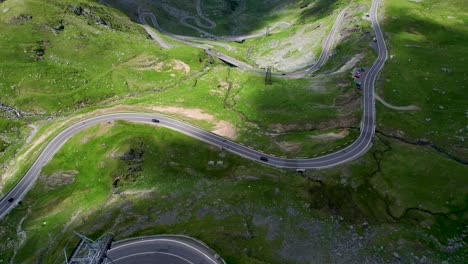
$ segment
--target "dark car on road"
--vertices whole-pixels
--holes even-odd
[[[15,198],[12,197],[8,199],[8,203],[9,201],[10,203],[14,201]]]
[[[268,162],[268,158],[263,156],[261,156],[260,159],[261,160],[265,162]]]
[[[152,119],[152,122],[157,123],[161,122],[157,119]]]

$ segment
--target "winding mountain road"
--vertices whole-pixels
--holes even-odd
[[[147,32],[164,48],[171,48],[172,46],[164,41],[158,36],[147,27],[146,18],[149,18],[154,27],[161,33],[165,35],[188,45],[204,49],[206,53],[230,64],[248,71],[264,75],[265,71],[256,68],[244,62],[219,51],[206,48],[207,40],[203,38],[189,37],[175,34],[168,32],[161,28],[155,15],[149,12],[141,12],[139,16],[139,20],[144,25]],[[322,43],[322,51],[318,60],[312,65],[304,69],[295,72],[283,73],[273,72],[271,76],[286,78],[301,78],[313,72],[322,66],[328,59],[333,42],[333,38],[342,22],[348,8],[344,8],[337,16],[329,33]],[[242,41],[251,38],[255,38],[263,35],[266,33],[256,33],[248,35],[225,36],[219,37],[206,32],[206,35],[214,39],[220,39],[226,41]],[[210,44],[219,45],[229,50],[233,49],[228,44],[222,43],[214,43],[210,40]],[[290,25],[286,22],[278,22],[269,28],[271,30],[281,25]],[[205,42],[205,45],[196,42]],[[190,25],[190,27],[197,28],[194,26]]]
[[[366,152],[371,145],[375,130],[375,105],[374,84],[379,72],[383,67],[388,55],[383,35],[378,23],[377,14],[378,6],[381,0],[373,0],[370,14],[373,27],[376,35],[378,50],[378,57],[368,72],[363,83],[363,115],[360,127],[360,136],[354,143],[343,149],[331,154],[315,158],[305,159],[293,159],[271,156],[232,141],[223,137],[178,120],[162,115],[143,113],[117,113],[93,117],[72,125],[61,132],[49,142],[42,152],[20,181],[0,201],[0,219],[16,206],[17,202],[23,198],[35,183],[43,166],[49,161],[65,142],[78,132],[92,125],[113,120],[119,120],[163,126],[216,146],[221,147],[239,156],[279,168],[298,169],[315,169],[331,167],[358,158]],[[109,251],[109,255],[114,257],[123,263],[132,256],[138,258],[141,264],[155,256],[147,250],[154,239],[149,238],[137,243],[117,244]],[[201,253],[192,248],[191,259],[173,256],[169,253],[165,254],[160,253],[158,257],[176,259],[181,263],[194,263]],[[200,263],[218,263],[213,259],[207,258]],[[173,246],[180,245],[177,241],[165,241]],[[328,55],[329,50],[325,50],[321,57],[325,60]],[[301,74],[312,71],[314,67],[304,70]],[[160,123],[151,122],[155,117]],[[135,245],[140,245],[140,249],[135,249]],[[181,252],[187,250],[186,246]]]
[[[380,70],[382,69],[387,58],[387,51],[383,36],[379,26],[376,14],[379,0],[373,0],[371,13],[372,25],[375,30],[376,34],[378,49],[378,58],[369,70],[367,75],[363,83],[363,116],[360,127],[360,136],[354,143],[343,149],[331,154],[315,158],[303,159],[294,159],[271,156],[235,142],[218,135],[178,120],[161,115],[144,113],[118,113],[94,117],[75,124],[67,128],[52,139],[28,171],[20,181],[0,202],[0,217],[4,216],[16,204],[6,201],[11,198],[18,200],[22,198],[32,186],[35,182],[43,165],[47,163],[65,142],[75,134],[89,126],[94,124],[116,120],[123,120],[141,123],[154,124],[151,119],[156,118],[160,120],[159,125],[175,130],[210,144],[219,146],[235,154],[279,168],[298,169],[315,169],[331,167],[355,159],[365,153],[370,146],[375,130],[375,109],[374,86],[375,81]],[[260,157],[267,157],[268,161],[260,160]]]
[[[181,25],[191,28],[199,32],[205,36],[204,38],[200,37],[191,37],[182,35],[174,34],[165,30],[160,26],[156,17],[152,12],[143,12],[140,10],[138,11],[139,15],[140,22],[146,24],[145,19],[147,16],[151,19],[154,26],[161,33],[176,39],[186,41],[206,41],[206,37],[217,40],[230,41],[243,41],[249,39],[256,38],[265,35],[267,30],[263,30],[259,32],[250,34],[235,35],[227,36],[219,36],[206,31],[202,29],[213,29],[218,25],[213,21],[204,15],[202,9],[202,0],[197,0],[196,8],[198,16],[204,20],[208,25],[206,25],[198,18],[194,16],[188,16],[182,17],[179,21]],[[281,26],[288,27],[290,26],[290,23],[282,21],[277,22],[268,28],[270,31],[277,28]],[[188,23],[189,20],[193,20],[197,26]]]

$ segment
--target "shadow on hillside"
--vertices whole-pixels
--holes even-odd
[[[392,111],[384,111],[376,116],[388,127],[386,129],[399,129],[403,127],[408,131],[412,131],[405,137],[412,138],[423,137],[427,140],[437,145],[450,148],[450,152],[463,154],[467,152],[462,148],[455,147],[466,143],[452,136],[458,133],[458,128],[466,126],[466,110],[467,95],[465,86],[460,85],[466,77],[466,60],[468,53],[466,46],[468,42],[468,32],[462,24],[437,23],[435,19],[431,21],[431,16],[405,9],[394,8],[387,8],[385,27],[385,32],[391,36],[393,40],[389,46],[389,54],[396,54],[395,58],[390,60],[387,64],[384,73],[388,79],[401,78],[405,82],[393,83],[383,83],[384,94],[390,95],[402,85],[409,84],[410,89],[401,89],[399,97],[392,97],[400,101],[402,105],[413,104],[420,106],[423,110],[413,112],[410,116],[404,113]],[[424,120],[429,118],[430,122]]]
[[[292,11],[296,10],[298,15],[298,22],[304,23],[321,19],[331,15],[338,6],[341,0],[291,0],[286,3],[280,0],[267,1],[263,0],[255,1],[246,1],[244,6],[240,2],[243,0],[225,0],[221,1],[207,0],[202,0],[204,15],[218,24],[215,29],[207,29],[208,32],[218,35],[247,34],[263,29],[282,19],[279,13],[287,9]],[[135,22],[140,23],[138,16],[138,7],[141,6],[146,10],[150,9],[156,16],[161,27],[167,31],[176,34],[198,36],[200,33],[195,30],[180,24],[180,19],[182,15],[198,17],[196,10],[196,0],[179,2],[175,1],[170,3],[153,1],[137,0],[133,1],[121,0],[114,1],[106,0],[98,0],[102,3],[117,9],[127,15]],[[190,19],[189,24],[196,25],[194,21]],[[234,18],[232,17],[237,11],[238,13]],[[175,14],[181,16],[176,19]]]
[[[326,17],[332,15],[333,12],[339,7],[340,1],[341,0],[317,0],[314,4],[310,4],[308,8],[304,8],[304,9],[301,13],[299,20],[299,22],[305,23],[305,22],[318,20]]]

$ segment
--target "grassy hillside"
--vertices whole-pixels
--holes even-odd
[[[425,1],[411,1],[398,0],[386,2],[385,8],[386,16],[384,27],[390,47],[389,53],[392,57],[385,68],[381,82],[382,89],[378,92],[389,102],[396,105],[415,105],[419,107],[420,111],[406,112],[390,111],[380,108],[378,113],[379,127],[389,133],[414,141],[422,138],[446,149],[455,155],[467,160],[467,141],[468,135],[466,103],[468,99],[466,88],[467,79],[466,72],[466,59],[468,55],[468,30],[466,26],[468,22],[468,9],[464,1],[453,1],[449,2],[429,0]]]
[[[28,133],[33,131],[25,125],[38,120],[48,120],[73,113],[77,110],[100,104],[105,100],[117,100],[128,95],[168,87],[204,68],[196,60],[199,51],[183,47],[163,53],[155,43],[148,38],[142,28],[132,22],[122,14],[91,1],[29,1],[2,1],[0,16],[0,58],[0,102],[2,109],[0,113],[2,149],[0,156],[1,172],[11,166],[10,160],[24,143]],[[188,73],[175,65],[182,60],[192,65],[192,72]],[[160,65],[157,70],[153,70],[153,65]],[[21,118],[17,116],[15,111],[21,112]]]
[[[378,94],[394,105],[418,105],[419,111],[395,111],[377,103],[378,131],[371,150],[360,159],[332,169],[307,171],[304,175],[262,166],[166,129],[122,122],[100,124],[79,133],[68,142],[42,171],[39,181],[20,206],[0,222],[0,261],[17,263],[52,263],[62,259],[62,248],[70,250],[77,241],[71,233],[75,230],[95,238],[110,230],[119,238],[164,233],[185,233],[205,241],[230,263],[307,263],[311,260],[327,263],[434,262],[467,263],[468,199],[465,107],[466,101],[464,67],[467,13],[461,0],[448,3],[433,0],[415,1],[385,1],[383,25],[391,56],[378,83]],[[370,1],[287,1],[245,1],[245,12],[238,14],[238,33],[255,31],[280,20],[295,22],[289,29],[242,43],[231,43],[229,54],[254,63],[255,56],[271,57],[278,46],[294,40],[304,27],[316,37],[308,41],[315,55],[338,10],[350,4],[330,61],[313,76],[297,80],[273,79],[273,85],[265,85],[263,76],[230,67],[195,48],[174,42],[176,48],[163,50],[134,22],[136,6],[112,1],[117,10],[89,0],[49,1],[28,0],[18,1],[7,0],[0,4],[0,103],[7,108],[0,112],[0,172],[16,173],[8,179],[8,187],[21,177],[45,142],[63,127],[84,117],[112,111],[162,112],[224,135],[269,153],[294,157],[319,156],[351,143],[357,137],[361,111],[360,92],[353,88],[352,68],[369,66],[376,57],[371,45],[373,36],[367,16]],[[203,0],[206,16],[220,24],[214,33],[232,32],[232,19],[225,16],[232,6],[219,7],[225,1]],[[178,33],[193,34],[165,11],[142,1],[162,18],[162,25]],[[196,16],[195,1],[170,1],[171,5]],[[304,50],[292,49],[284,61],[303,54]],[[37,128],[35,136],[27,138]]]
[[[296,173],[268,168],[166,129],[122,122],[99,124],[74,136],[43,170],[39,182],[19,207],[1,221],[0,239],[8,242],[0,246],[0,259],[16,263],[53,262],[62,258],[63,248],[70,250],[77,241],[72,232],[75,230],[95,238],[110,230],[120,239],[133,236],[162,233],[179,233],[197,237],[219,252],[230,263],[307,263],[311,258],[326,262],[341,262],[344,258],[351,263],[391,261],[397,251],[403,260],[415,260],[424,256],[435,262],[446,260],[455,263],[462,263],[467,254],[461,234],[466,233],[462,214],[467,202],[452,195],[468,191],[465,186],[456,185],[462,175],[454,176],[446,188],[440,190],[441,180],[423,181],[441,172],[444,179],[453,176],[443,174],[442,168],[451,167],[454,171],[463,172],[464,166],[445,159],[432,150],[415,147],[410,149],[397,141],[380,137],[372,151],[360,160],[334,169],[307,172],[304,177]],[[419,165],[412,168],[395,168],[392,164],[406,160],[413,156],[437,161],[428,166]],[[414,182],[424,182],[415,188]],[[395,177],[409,173],[408,177]]]
[[[240,141],[279,155],[298,156],[311,156],[326,152],[351,141],[356,137],[356,133],[347,131],[358,123],[360,94],[352,89],[347,72],[337,72],[331,79],[327,76],[318,76],[302,80],[285,80],[275,79],[272,86],[264,86],[264,76],[247,73],[207,57],[202,50],[180,44],[173,49],[161,50],[156,43],[149,39],[141,28],[120,12],[91,1],[72,1],[65,3],[61,1],[50,1],[45,4],[39,1],[29,0],[20,5],[12,1],[3,2],[0,16],[3,35],[0,40],[2,59],[0,66],[0,73],[2,77],[0,103],[23,112],[23,117],[19,119],[12,113],[5,112],[2,118],[19,120],[17,137],[5,130],[0,132],[5,143],[2,158],[7,170],[18,165],[8,163],[25,141],[26,134],[33,131],[25,125],[38,120],[51,120],[95,109],[129,104],[137,107],[172,106],[202,111],[227,122],[236,130],[237,137]],[[346,20],[365,25],[369,22],[353,16],[359,13],[360,8],[353,8]],[[354,32],[355,40],[365,43],[368,37],[358,32]],[[334,19],[336,12],[320,22],[327,26]],[[242,57],[247,46],[236,44],[238,49],[237,55]],[[308,133],[312,143],[304,143],[297,139]],[[275,40],[266,37],[255,45]],[[341,135],[337,138],[326,136],[331,132]],[[320,38],[310,43],[320,46]],[[330,71],[336,71],[341,66],[337,64]],[[198,124],[200,120],[185,119]],[[321,134],[325,134],[325,140],[317,136]],[[214,120],[211,127],[217,125]]]
[[[194,62],[192,50],[181,50],[162,53],[152,41],[148,40],[142,28],[132,23],[121,14],[90,2],[83,2],[41,1],[27,0],[22,6],[10,1],[2,2],[2,8],[8,11],[0,13],[2,36],[0,40],[0,56],[3,58],[0,67],[2,103],[16,107],[25,112],[44,114],[57,114],[57,112],[69,112],[82,107],[95,104],[106,99],[157,87],[163,87],[175,82],[179,78],[171,78],[170,73],[179,77],[185,73],[176,70],[154,73],[150,76],[145,76],[144,71],[131,66],[131,62],[135,59],[160,62],[170,61],[176,55],[187,63]],[[201,65],[193,63],[194,70]]]

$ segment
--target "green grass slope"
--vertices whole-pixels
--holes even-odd
[[[179,77],[185,74],[180,71],[168,69],[148,76],[143,70],[128,64],[134,59],[147,60],[148,64],[169,61],[177,54],[178,58],[190,63],[194,51],[181,49],[163,54],[155,44],[147,38],[143,30],[121,14],[89,1],[85,2],[39,1],[29,0],[20,5],[8,0],[1,5],[5,12],[0,13],[2,35],[0,41],[0,55],[2,59],[0,66],[0,75],[2,82],[0,89],[2,103],[18,108],[25,112],[48,114],[60,112],[69,112],[111,98],[150,89],[163,87],[175,82],[178,78],[174,78],[169,75],[174,74]],[[200,64],[192,64],[196,67]]]
[[[385,2],[386,17],[384,27],[390,48],[389,53],[392,57],[389,61],[383,73],[381,82],[382,88],[380,92],[387,101],[395,105],[415,105],[419,107],[420,111],[404,112],[392,111],[380,108],[378,112],[379,127],[389,132],[413,141],[419,138],[425,139],[447,149],[452,153],[466,159],[468,153],[466,140],[468,135],[466,103],[468,99],[466,91],[467,78],[466,73],[466,59],[468,55],[468,31],[467,27],[468,19],[468,10],[465,1],[413,1],[398,0]]]
[[[353,127],[358,123],[359,110],[358,103],[360,94],[352,90],[347,71],[336,73],[333,77],[319,76],[304,80],[285,80],[275,79],[273,86],[264,86],[264,77],[229,67],[221,62],[208,58],[201,50],[183,45],[167,50],[161,50],[152,40],[148,39],[143,30],[120,12],[91,1],[50,1],[44,4],[40,1],[28,0],[20,4],[10,1],[3,1],[0,15],[2,34],[0,41],[1,50],[0,75],[3,79],[0,85],[0,102],[23,112],[19,135],[14,141],[7,130],[1,131],[4,148],[2,159],[5,165],[14,157],[30,129],[26,127],[26,123],[70,115],[77,112],[128,104],[149,107],[156,105],[166,105],[200,109],[230,123],[237,130],[238,140],[279,155],[298,156],[311,156],[332,150],[355,138],[355,133],[337,141],[329,139],[321,148],[305,147],[289,133],[311,133],[312,137],[322,133],[336,132]],[[320,22],[328,27],[334,19],[335,11]],[[273,41],[283,36],[264,37],[258,44]],[[238,56],[242,55],[248,47],[237,43]],[[5,119],[18,119],[13,114],[2,114]],[[353,19],[359,8],[353,10],[347,20]],[[357,37],[361,44],[366,42],[368,37]],[[316,140],[310,145],[316,146],[324,140]],[[331,70],[335,71],[340,67],[335,64]],[[294,16],[302,16],[303,9]],[[356,24],[367,24],[360,19]],[[318,44],[322,41],[318,39],[312,43]],[[355,31],[356,37],[363,34]],[[294,148],[284,147],[293,144]],[[278,139],[274,135],[283,136]]]

